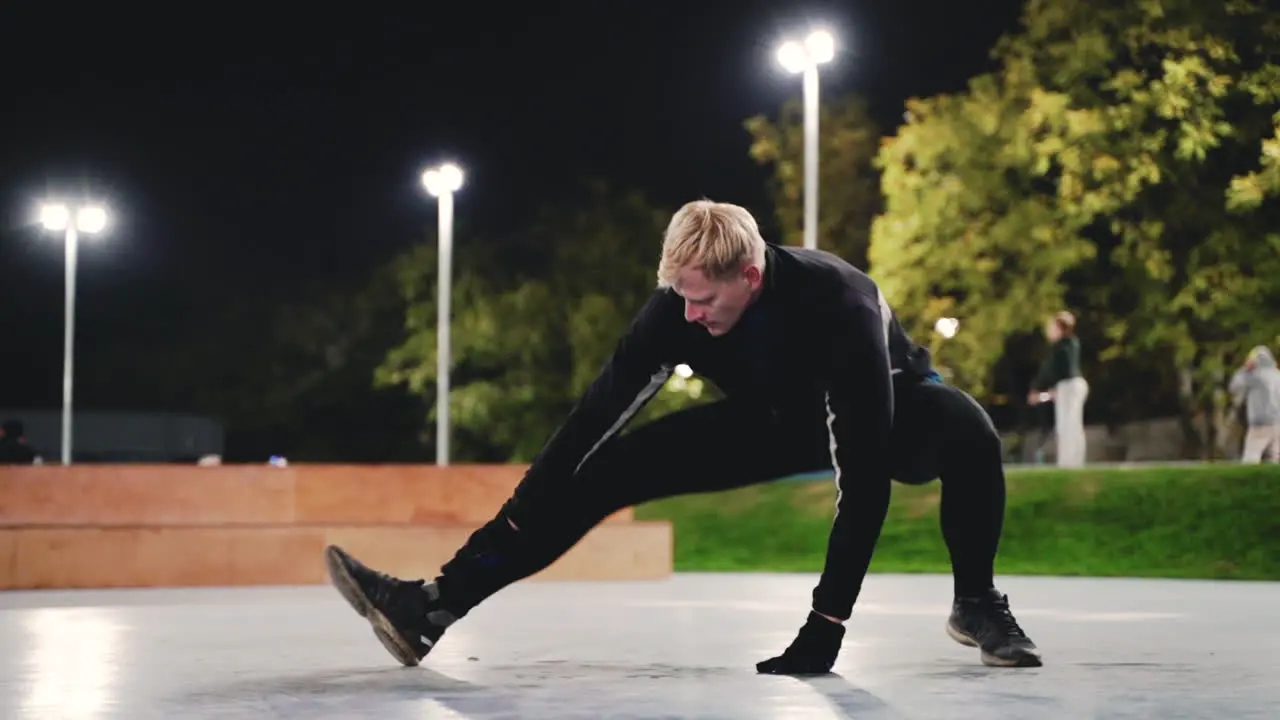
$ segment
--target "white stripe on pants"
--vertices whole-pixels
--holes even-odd
[[[1062,467],[1082,467],[1086,462],[1086,442],[1083,411],[1089,391],[1089,385],[1083,377],[1075,377],[1060,381],[1055,388],[1055,429],[1057,445],[1057,466]]]

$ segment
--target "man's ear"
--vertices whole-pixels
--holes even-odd
[[[761,285],[763,277],[760,268],[754,265],[747,265],[743,271],[743,277],[747,282],[749,287],[754,290]]]

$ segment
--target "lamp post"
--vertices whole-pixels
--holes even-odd
[[[65,282],[63,388],[62,426],[61,431],[61,461],[63,465],[71,465],[72,441],[72,418],[74,371],[74,330],[79,232],[91,235],[103,231],[107,223],[107,213],[102,207],[91,205],[73,207],[63,203],[45,203],[40,210],[40,223],[49,231],[64,231]]]
[[[786,71],[803,74],[804,159],[804,248],[817,249],[818,145],[819,105],[819,66],[830,62],[834,56],[834,37],[826,30],[816,30],[809,34],[803,42],[787,41],[778,50],[777,59]]]
[[[439,250],[438,277],[437,358],[437,465],[444,466],[449,465],[449,414],[450,366],[451,270],[453,243],[453,196],[462,186],[464,177],[461,169],[453,163],[446,163],[437,167],[426,170],[422,176],[422,182],[428,193],[437,198],[438,212],[438,246]]]

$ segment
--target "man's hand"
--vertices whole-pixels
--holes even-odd
[[[844,625],[811,611],[806,622],[791,645],[781,655],[757,664],[757,672],[763,674],[794,675],[809,675],[829,673],[838,655],[845,632]]]

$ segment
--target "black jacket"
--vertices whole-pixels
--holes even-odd
[[[1074,337],[1065,337],[1055,342],[1052,346],[1049,354],[1042,362],[1031,384],[1032,389],[1046,391],[1053,388],[1061,381],[1080,376],[1080,344],[1078,339]]]
[[[728,394],[758,404],[781,420],[811,423],[814,417],[828,418],[839,496],[827,564],[841,566],[840,577],[859,567],[865,570],[888,508],[891,470],[889,450],[893,411],[893,374],[906,373],[910,378],[937,379],[926,350],[912,343],[870,277],[831,253],[769,244],[762,292],[731,331],[717,338],[684,318],[684,300],[671,289],[657,289],[634,319],[609,361],[527,472],[533,478],[571,475],[599,444],[620,430],[669,378],[676,365],[684,363]],[[815,608],[827,614],[848,617],[856,590],[831,588],[832,580],[825,580],[815,592]]]

